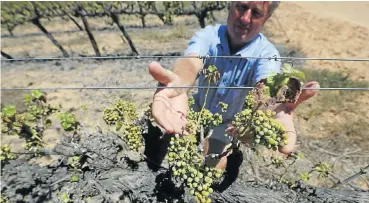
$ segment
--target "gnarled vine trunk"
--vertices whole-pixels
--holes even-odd
[[[58,162],[48,167],[42,167],[36,164],[30,164],[23,160],[14,160],[5,165],[2,171],[2,180],[1,189],[3,197],[11,201],[40,202],[44,201],[59,202],[67,198],[74,202],[81,202],[88,199],[93,202],[194,202],[193,196],[188,195],[188,191],[180,187],[176,187],[171,180],[171,176],[162,157],[164,158],[167,141],[166,136],[162,137],[159,130],[149,124],[144,135],[146,146],[144,155],[136,152],[131,152],[127,150],[118,133],[112,132],[97,132],[93,134],[85,134],[84,140],[80,142],[80,135],[72,138],[64,138],[58,143],[53,150],[43,150],[43,154],[58,154],[60,158]],[[325,188],[316,188],[299,183],[292,189],[285,184],[275,183],[264,185],[253,182],[245,182],[241,178],[235,181],[231,178],[232,174],[227,172],[223,181],[215,187],[214,193],[210,195],[213,202],[231,203],[240,202],[278,202],[369,202],[369,194],[364,192],[336,190]],[[67,157],[79,156],[78,170],[74,169]]]

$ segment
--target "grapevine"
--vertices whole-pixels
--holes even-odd
[[[247,95],[242,111],[236,114],[232,123],[235,128],[240,132],[239,137],[246,135],[253,137],[253,145],[263,145],[270,149],[276,150],[288,144],[288,138],[285,128],[273,118],[277,114],[267,108],[277,103],[295,101],[301,88],[301,84],[299,79],[303,76],[300,72],[293,70],[292,67],[285,66],[280,74],[273,74],[269,77],[257,83],[256,87]],[[200,149],[196,146],[198,142],[196,138],[203,128],[205,132],[209,132],[212,128],[222,123],[222,115],[218,113],[214,114],[205,108],[206,101],[209,89],[207,89],[205,96],[205,101],[199,112],[195,112],[190,108],[187,118],[188,122],[185,129],[190,135],[182,137],[178,135],[171,138],[168,155],[168,159],[175,181],[189,188],[190,194],[195,196],[195,199],[199,202],[210,202],[209,192],[213,191],[211,184],[214,180],[218,182],[223,171],[213,168],[209,168],[206,164],[203,154],[199,153]],[[209,85],[216,84],[221,76],[215,65],[211,65],[201,71]],[[211,158],[219,159],[232,149],[239,146],[238,136],[234,136],[232,142],[233,147],[228,148],[224,154],[211,154]],[[283,165],[282,159],[275,159],[271,161],[276,165],[281,166]],[[228,105],[224,103],[218,104],[224,113],[227,109]],[[190,98],[189,103],[190,106],[194,103],[193,98]],[[296,89],[296,80],[298,84]],[[209,176],[205,175],[209,172]]]
[[[25,138],[26,141],[23,145],[25,149],[32,151],[36,151],[39,147],[43,146],[43,142],[42,137],[44,130],[50,126],[52,122],[51,121],[50,116],[58,111],[59,111],[59,107],[48,104],[47,103],[46,95],[38,90],[34,90],[29,94],[24,94],[24,101],[27,108],[26,112],[18,113],[16,107],[12,105],[9,105],[2,108],[1,115],[2,120],[1,127],[1,132],[11,135],[18,135],[21,137]]]
[[[55,194],[56,191],[61,191],[54,197],[64,202],[96,201],[96,199],[109,199],[112,195],[127,198],[132,201],[142,201],[143,197],[148,201],[161,201],[160,197],[156,197],[160,192],[161,187],[167,190],[167,185],[158,179],[163,175],[167,175],[166,170],[152,172],[142,160],[136,163],[140,170],[135,170],[124,166],[130,162],[123,160],[116,160],[117,152],[122,149],[117,145],[115,137],[103,136],[102,131],[97,135],[88,135],[88,139],[81,141],[64,141],[57,145],[55,152],[64,158],[54,167],[41,167],[37,165],[21,164],[22,160],[12,160],[18,158],[11,151],[10,145],[1,146],[0,157],[4,176],[3,180],[6,187],[2,188],[1,202],[10,201],[24,201],[35,202],[37,198],[42,199],[45,194]],[[187,194],[182,196],[187,199],[189,193],[198,202],[224,201],[234,202],[248,198],[250,194],[242,192],[249,189],[262,188],[258,191],[266,191],[266,194],[282,194],[295,197],[299,200],[326,200],[325,193],[317,193],[312,189],[304,189],[301,185],[301,181],[307,181],[312,178],[312,173],[317,173],[319,178],[325,178],[331,174],[332,166],[326,163],[320,163],[313,166],[310,172],[301,173],[300,181],[293,182],[280,178],[280,182],[288,184],[290,188],[274,189],[269,193],[265,186],[253,185],[247,188],[247,184],[236,182],[231,188],[220,193],[216,188],[223,177],[223,171],[207,165],[205,157],[199,146],[198,134],[205,132],[211,133],[211,129],[223,122],[221,113],[214,114],[203,106],[199,112],[190,109],[188,116],[189,123],[185,130],[189,132],[189,136],[170,135],[168,153],[169,171],[172,182],[176,187],[180,186]],[[287,96],[282,100],[274,100],[264,97],[262,86],[258,86],[245,98],[244,113],[237,121],[236,117],[233,124],[247,135],[256,132],[262,132],[266,133],[255,144],[271,145],[270,148],[281,147],[271,142],[266,136],[279,142],[278,137],[274,138],[269,131],[275,131],[279,133],[277,124],[273,118],[274,113],[266,108],[274,102],[292,101],[293,95]],[[28,107],[26,112],[18,112],[15,106],[9,105],[2,108],[1,115],[3,120],[2,131],[11,134],[26,134],[23,128],[30,125],[40,126],[40,123],[47,123],[48,117],[58,109],[47,104],[46,94],[39,91],[35,91],[24,97]],[[135,150],[142,145],[141,126],[136,125],[138,117],[134,103],[121,100],[117,100],[115,104],[105,109],[104,114],[104,120],[110,125],[121,132],[131,150]],[[201,72],[207,74],[206,79],[211,83],[217,83],[220,76],[215,66]],[[62,126],[66,129],[73,127],[76,120],[72,114],[63,113]],[[272,166],[288,168],[281,156],[271,157]],[[295,160],[303,158],[303,153],[291,153],[288,157]],[[219,106],[223,113],[227,110],[228,104],[219,102]],[[35,128],[37,135],[41,138],[42,133],[42,128]],[[146,112],[149,120],[153,120],[151,110]],[[189,107],[194,104],[195,100],[191,97],[188,101]],[[143,179],[129,185],[137,176]],[[113,184],[117,189],[115,194],[110,193]],[[360,195],[365,193],[355,193],[347,199]],[[146,191],[150,192],[141,196],[135,194]],[[326,189],[334,194],[339,194],[339,191]],[[31,176],[21,172],[23,171],[31,172]],[[249,124],[249,128],[241,124],[242,122]],[[111,149],[115,152],[103,154]],[[261,128],[267,128],[268,132],[264,132]],[[100,168],[89,164],[96,163]],[[279,187],[279,183],[271,187]],[[224,197],[232,197],[232,199],[224,199]],[[26,189],[32,186],[32,190]],[[21,182],[26,184],[16,184]],[[169,196],[166,200],[174,196]]]
[[[222,170],[211,167],[206,164],[204,155],[202,152],[202,148],[197,146],[198,142],[197,136],[201,131],[202,128],[206,132],[210,131],[213,127],[218,126],[222,121],[222,115],[218,113],[214,114],[205,108],[206,101],[199,112],[194,111],[190,106],[195,102],[191,96],[188,102],[190,108],[187,117],[188,123],[185,128],[189,135],[183,136],[182,137],[177,134],[173,137],[171,137],[168,153],[168,159],[172,176],[173,176],[173,181],[189,189],[189,194],[193,195],[197,202],[211,202],[209,195],[214,191],[213,186],[218,182],[222,176],[223,172]],[[203,69],[200,73],[204,74],[208,82],[209,86],[213,83],[217,83],[220,75],[215,66],[211,65],[207,69]],[[222,103],[223,110],[226,110],[226,104]],[[207,88],[206,97],[208,93],[208,89]]]
[[[194,15],[204,18],[208,16],[208,12],[217,10],[221,10],[227,7],[227,2],[204,2],[199,5],[194,6],[193,10],[188,10],[189,3],[185,2],[41,2],[2,2],[1,22],[13,36],[12,32],[16,26],[21,25],[36,19],[49,19],[56,17],[60,17],[65,20],[72,20],[71,16],[80,17],[77,11],[79,6],[86,12],[85,15],[94,17],[109,16],[113,12],[117,14],[137,15],[144,19],[146,15],[150,14],[157,15],[166,24],[172,25],[173,21],[173,16]],[[159,10],[157,7],[164,8]],[[200,10],[196,7],[200,6]]]
[[[11,151],[11,146],[8,144],[3,145],[5,146],[1,146],[0,151],[0,158],[1,164],[2,166],[7,163],[10,161],[8,160],[13,160],[17,158],[17,156],[13,153]]]

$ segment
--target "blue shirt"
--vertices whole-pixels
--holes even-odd
[[[203,56],[208,55],[215,56],[269,57],[280,56],[279,52],[272,43],[268,41],[266,37],[260,33],[256,38],[249,42],[235,54],[231,55],[226,33],[227,29],[227,25],[209,25],[195,34],[190,41],[184,55],[192,53]],[[243,59],[219,58],[204,59],[204,69],[211,65],[215,65],[220,73],[220,78],[218,84],[219,87],[232,86],[254,86],[260,80],[267,77],[272,73],[280,73],[281,63],[279,60],[241,58]],[[227,122],[231,121],[234,115],[241,110],[245,99],[250,89],[230,89],[221,88],[217,89],[209,89],[205,107],[213,113],[217,112],[222,114],[223,122]],[[196,110],[200,110],[205,100],[206,89],[198,89],[197,93],[193,95],[196,103],[193,107]],[[208,84],[203,74],[200,74],[198,86],[207,86]],[[221,109],[218,104],[221,102],[228,104],[227,112],[221,113]]]

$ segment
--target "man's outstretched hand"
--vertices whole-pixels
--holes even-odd
[[[186,118],[188,109],[188,97],[185,89],[171,88],[164,88],[166,87],[181,86],[181,81],[180,77],[171,71],[163,68],[160,64],[156,62],[149,63],[149,71],[153,78],[159,82],[163,88],[159,88],[154,95],[152,107],[152,113],[156,123],[164,129],[166,133],[170,133],[187,134],[183,130],[187,122]]]

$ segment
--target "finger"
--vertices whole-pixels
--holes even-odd
[[[184,120],[182,117],[182,113],[179,113],[173,109],[172,108],[170,119],[174,128],[174,133],[182,134],[186,135],[189,133],[184,130],[187,124],[187,120]]]
[[[174,129],[173,124],[172,126],[171,122],[168,118],[169,116],[167,112],[169,108],[170,110],[168,99],[163,97],[158,97],[154,99],[152,107],[152,113],[155,120],[157,124],[164,128],[165,132],[168,133],[173,133]]]
[[[294,128],[293,115],[291,114],[287,114],[283,112],[280,113],[276,115],[276,119],[279,123],[283,125],[285,129],[288,136],[288,141],[287,145],[286,145],[281,148],[279,148],[279,151],[282,153],[287,154],[293,151],[295,147],[297,138],[295,127]]]
[[[244,127],[239,128],[241,129],[236,129],[232,132],[232,136],[235,136],[240,135],[238,134],[244,130]]]
[[[232,134],[232,133],[235,129],[235,127],[231,126],[229,127],[224,131],[228,134]]]
[[[163,68],[158,62],[151,62],[149,65],[149,71],[151,75],[152,75],[154,79],[161,83],[165,85],[169,85],[168,84],[176,79],[176,75],[171,71]]]
[[[227,164],[227,159],[228,155],[223,157],[219,160],[219,161],[215,167],[217,169],[224,170],[226,168]]]
[[[311,89],[304,89],[301,93],[301,94],[298,100],[298,103],[300,103],[310,98],[315,95],[319,92],[319,90]],[[318,82],[314,81],[311,81],[307,83],[304,86],[304,88],[320,88],[320,86]]]

